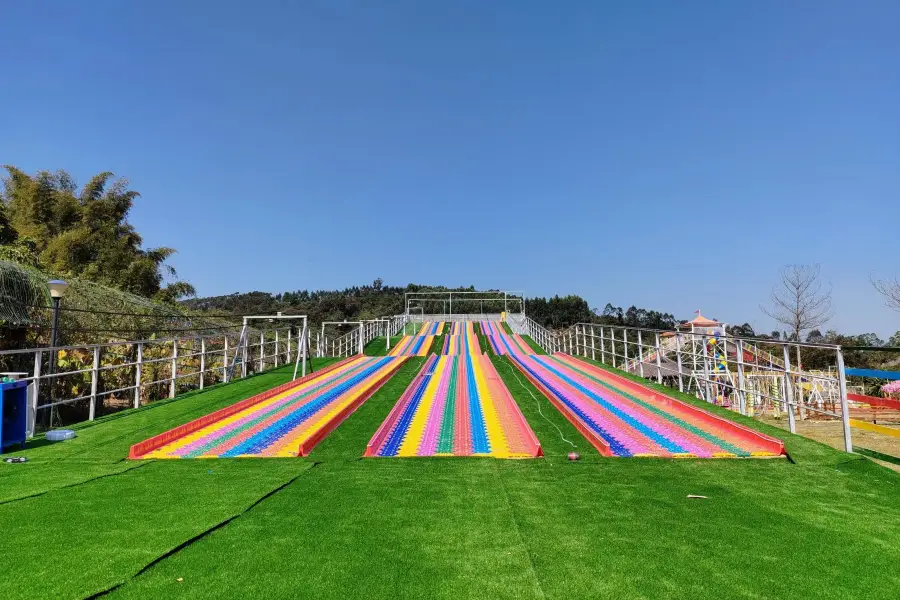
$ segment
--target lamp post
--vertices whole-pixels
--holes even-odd
[[[48,285],[52,302],[52,307],[53,311],[50,346],[52,349],[50,353],[50,362],[48,370],[48,375],[52,376],[55,372],[58,361],[58,353],[55,349],[58,344],[58,337],[60,305],[61,300],[70,284],[60,280],[50,280]],[[54,404],[54,379],[50,376],[48,383],[50,404]],[[55,407],[51,405],[49,413],[48,426],[52,428],[54,419]]]

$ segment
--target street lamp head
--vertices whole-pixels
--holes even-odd
[[[64,281],[60,280],[52,280],[48,282],[50,294],[52,298],[61,298],[64,296],[69,284]]]

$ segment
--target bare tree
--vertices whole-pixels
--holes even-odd
[[[892,309],[900,311],[900,280],[896,279],[890,280],[877,280],[873,279],[872,283],[876,290],[884,296],[886,300],[886,305]]]
[[[788,327],[796,341],[802,341],[801,334],[805,331],[817,328],[828,322],[833,315],[830,290],[824,292],[820,278],[820,266],[816,265],[790,265],[782,268],[780,281],[773,289],[771,295],[771,307],[760,305],[761,310],[768,316]]]
[[[798,342],[802,341],[801,334],[805,331],[817,328],[829,321],[833,315],[830,290],[824,291],[820,279],[820,265],[788,265],[782,269],[780,282],[774,286],[771,295],[771,307],[760,305],[761,310],[768,316],[789,328],[793,339]],[[798,386],[797,396],[801,419],[806,417],[802,387]],[[796,369],[801,369],[800,345],[796,344]]]

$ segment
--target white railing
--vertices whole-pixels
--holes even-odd
[[[521,335],[528,335],[546,352],[551,354],[559,350],[559,333],[551,331],[540,325],[529,317],[524,316],[523,331],[516,331]]]
[[[316,335],[315,356],[320,357],[345,357],[362,353],[366,344],[372,341],[377,337],[384,337],[388,331],[390,336],[399,336],[402,331],[405,321],[404,315],[395,315],[360,322],[351,331],[339,336],[330,336],[319,330]]]
[[[87,420],[92,421],[100,415],[138,406],[164,398],[173,398],[179,394],[290,363],[296,358],[299,346],[299,334],[294,327],[250,331],[242,345],[238,332],[163,339],[136,340],[0,351],[0,361],[21,380],[28,382],[28,431],[30,436],[38,429]],[[241,368],[233,368],[236,362]]]

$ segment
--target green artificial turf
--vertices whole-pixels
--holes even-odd
[[[102,475],[134,442],[253,393],[256,385],[275,385],[259,376],[86,428],[75,441],[29,449],[34,491],[68,469],[86,482],[0,505],[0,528],[15,556],[4,564],[0,598],[81,597],[116,586],[109,598],[638,598],[894,598],[900,582],[900,476],[861,457],[846,454],[686,396],[673,395],[785,440],[792,459],[698,460],[602,458],[505,357],[490,357],[541,443],[545,458],[513,461],[479,458],[362,458],[365,446],[426,359],[412,358],[376,393],[312,451],[309,459],[227,459],[148,461],[126,473]],[[572,449],[583,455],[576,463],[565,459]],[[47,539],[72,547],[49,548]]]
[[[443,347],[445,336],[442,332],[441,334],[434,336],[429,354],[433,354],[442,355]]]
[[[535,353],[541,355],[546,355],[547,353],[544,349],[540,347],[534,339],[527,335],[521,335],[520,337],[524,340]]]
[[[483,352],[491,355],[495,355],[492,347],[486,338],[486,336],[482,330],[480,322],[477,323],[475,323],[474,327],[476,335],[479,341],[479,344]]]
[[[263,496],[299,476],[311,463],[304,460],[171,461],[147,462],[130,471],[77,486],[55,490],[38,497],[0,505],[0,528],[7,543],[15,542],[15,552],[7,554],[0,583],[0,598],[40,597],[45,598],[83,598],[122,583],[161,555],[245,510]]]
[[[383,356],[387,354],[387,338],[381,336],[375,338],[365,345],[364,350],[364,354],[371,356]],[[399,335],[390,337],[391,349],[392,349],[399,343],[403,336]]]

